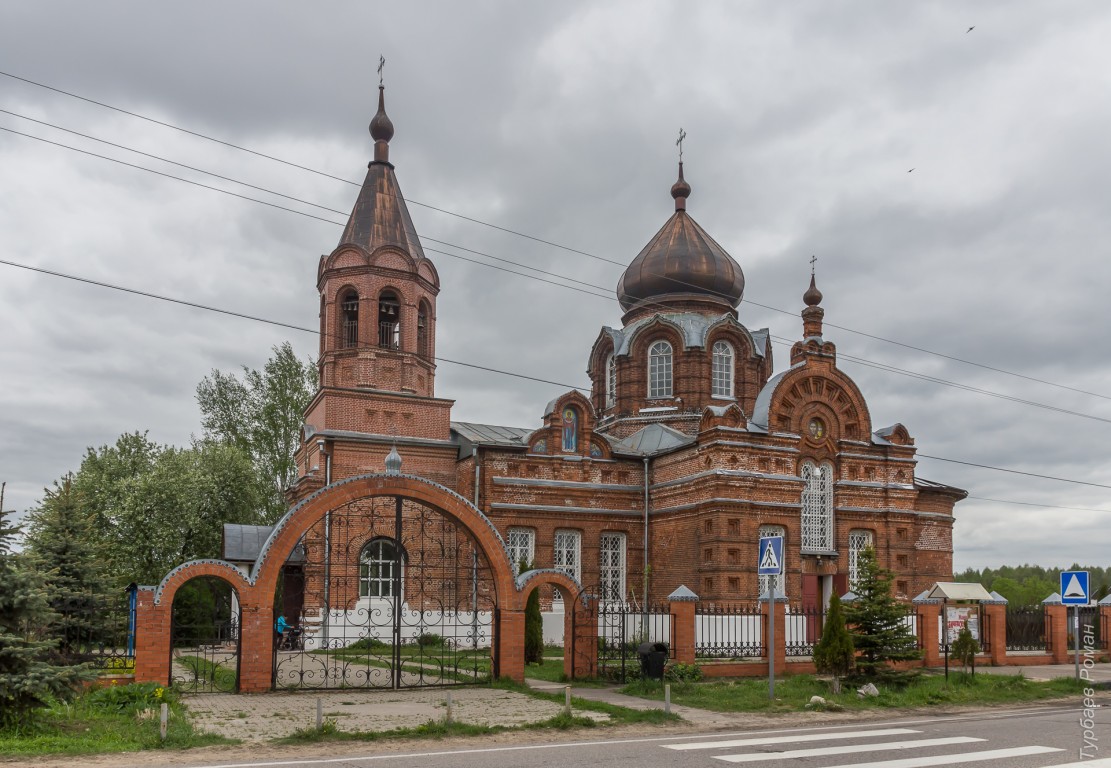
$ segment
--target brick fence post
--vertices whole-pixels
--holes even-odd
[[[1047,604],[1044,608],[1044,613],[1046,620],[1046,640],[1052,647],[1052,656],[1054,664],[1064,664],[1069,662],[1068,633],[1068,611],[1066,606],[1059,604]]]
[[[694,664],[696,655],[696,602],[688,600],[670,600],[669,605],[672,624],[671,636],[675,663]]]
[[[152,682],[167,686],[170,682],[170,605],[154,603],[155,587],[139,587],[136,597],[135,678],[136,682]]]
[[[524,682],[525,674],[524,642],[525,630],[525,614],[523,610],[514,610],[503,608],[497,612],[496,640],[497,654],[497,676],[508,678],[518,682]]]
[[[273,608],[267,609],[253,600],[254,594],[244,594],[245,590],[240,595],[239,679],[238,690],[242,693],[257,693],[269,691],[272,686],[274,649]]]
[[[765,657],[769,664],[769,674],[774,663],[774,669],[777,675],[786,671],[787,648],[786,627],[786,611],[787,603],[786,598],[777,598],[771,605],[769,611],[769,603],[765,600],[760,600],[760,606],[764,632]],[[770,621],[774,621],[775,639],[775,648],[767,648],[769,636],[769,625]]]
[[[918,603],[918,619],[921,624],[920,631],[923,647],[923,663],[926,668],[938,667],[944,664],[940,648],[941,642],[939,627],[939,621],[941,613],[941,606],[936,602],[931,602]]]
[[[1003,666],[1007,664],[1006,616],[1007,610],[1007,604],[1002,602],[987,603],[983,608],[988,619],[988,631],[986,639],[989,646],[991,662],[993,666]]]

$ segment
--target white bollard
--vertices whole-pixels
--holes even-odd
[[[453,722],[453,709],[452,692],[447,690],[445,723],[449,725]]]
[[[168,704],[162,702],[161,706],[160,721],[160,736],[162,741],[165,741],[167,737],[168,725]]]
[[[571,686],[565,686],[565,705],[564,710],[567,715],[570,715],[572,710],[571,707]]]
[[[670,683],[665,683],[665,690],[664,709],[665,713],[670,714],[671,710],[671,687]]]
[[[323,730],[323,703],[321,698],[316,698],[316,729],[318,732]]]

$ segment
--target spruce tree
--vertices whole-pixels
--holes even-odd
[[[534,663],[540,665],[543,661],[543,621],[541,613],[539,588],[534,588],[527,598],[525,614],[525,634],[524,655],[526,664]],[[523,573],[531,569],[531,565],[522,560],[520,566],[520,572]]]
[[[40,506],[30,513],[27,541],[28,562],[40,575],[53,616],[43,631],[46,637],[57,640],[56,650],[62,662],[71,664],[82,661],[99,646],[108,641],[114,617],[109,615],[102,552],[98,550],[91,521],[73,487],[72,478],[67,476],[52,490],[48,490]]]
[[[859,653],[856,659],[856,668],[863,677],[891,682],[907,682],[915,673],[895,671],[891,663],[918,659],[921,655],[917,647],[917,640],[906,620],[906,607],[894,599],[892,592],[893,573],[881,568],[871,547],[867,547],[860,553],[858,563],[858,578],[852,589],[857,598],[844,606],[844,612],[854,646]]]
[[[821,638],[813,653],[813,662],[820,673],[833,675],[832,693],[836,694],[840,693],[840,679],[852,671],[855,660],[855,651],[852,637],[845,625],[842,613],[840,598],[834,593],[830,599]]]
[[[975,656],[981,650],[980,645],[973,635],[966,620],[961,628],[955,641],[950,648],[952,656],[961,664],[962,672],[967,673],[969,667],[973,665]]]
[[[73,685],[85,674],[81,668],[54,666],[47,660],[55,643],[35,639],[36,632],[51,621],[52,615],[39,577],[25,565],[21,556],[12,552],[12,541],[20,529],[10,524],[0,503],[0,730],[26,723],[36,708],[43,706],[53,697],[63,697],[73,691]]]

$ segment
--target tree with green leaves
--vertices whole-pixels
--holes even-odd
[[[921,657],[916,638],[906,620],[906,607],[895,599],[892,590],[894,573],[879,566],[873,547],[867,547],[860,553],[858,561],[858,578],[852,589],[857,598],[844,605],[845,620],[849,628],[853,644],[857,651],[856,668],[862,677],[896,683],[907,681],[916,674],[909,671],[897,671],[892,666],[894,662],[915,660]]]
[[[832,675],[832,691],[835,695],[840,693],[840,680],[852,671],[855,663],[855,650],[852,637],[845,625],[839,596],[832,594],[826,615],[822,636],[813,653],[814,664],[820,673]]]
[[[47,490],[43,500],[29,515],[28,533],[25,544],[28,561],[41,578],[53,616],[45,626],[44,633],[57,642],[56,651],[64,663],[79,663],[87,652],[105,639],[105,622],[108,605],[105,570],[90,516],[74,490],[71,476],[67,476],[51,490]]]
[[[287,509],[283,491],[297,478],[293,456],[299,445],[303,414],[316,390],[318,373],[312,360],[300,361],[288,341],[273,349],[274,354],[260,371],[243,367],[243,378],[216,370],[198,385],[196,394],[205,438],[236,446],[249,455],[266,490],[266,523],[274,523]]]
[[[54,697],[65,697],[72,692],[76,683],[88,674],[83,668],[53,665],[49,658],[55,643],[38,639],[37,632],[53,620],[45,591],[38,575],[28,568],[23,558],[12,551],[12,542],[21,529],[10,524],[1,503],[3,495],[0,489],[0,730],[26,723],[35,709],[41,707]]]
[[[961,628],[955,641],[950,647],[950,651],[953,657],[961,664],[962,672],[967,672],[974,663],[975,655],[979,653],[981,649],[979,643],[972,634],[966,620]]]
[[[524,655],[526,664],[539,664],[543,663],[544,642],[543,637],[543,620],[541,610],[539,588],[534,588],[528,596],[526,603],[525,616],[525,632]],[[520,563],[520,573],[524,573],[535,567],[522,559]]]

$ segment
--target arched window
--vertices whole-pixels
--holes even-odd
[[[378,336],[378,346],[387,349],[399,349],[400,335],[400,304],[396,294],[391,291],[384,291],[379,295],[378,324],[379,329]]]
[[[386,538],[377,538],[368,543],[363,549],[360,555],[359,597],[385,598],[394,597],[394,579],[401,565],[398,559],[397,545],[394,540]]]
[[[859,563],[861,553],[867,548],[873,546],[873,532],[868,530],[853,530],[849,532],[848,576],[850,589],[855,589],[860,576]]]
[[[733,379],[734,361],[734,354],[732,346],[724,341],[717,341],[712,348],[712,397],[732,398],[734,394]]]
[[[602,600],[617,601],[623,601],[625,593],[626,546],[626,534],[619,532],[607,532],[601,534],[599,542],[599,575],[600,595]]]
[[[672,397],[672,347],[668,342],[660,340],[653,343],[649,348],[648,363],[648,398],[654,398]]]
[[[808,460],[803,462],[800,468],[800,474],[805,483],[802,495],[802,532],[801,547],[803,552],[832,552],[834,547],[833,484],[833,465],[826,461],[820,465]]]
[[[785,596],[786,581],[783,575],[759,575],[758,582],[759,595],[764,595],[774,584],[776,596]],[[768,525],[761,525],[758,530],[758,538],[777,536],[784,537],[784,552],[786,547],[785,530],[782,526]]]
[[[431,357],[429,344],[428,323],[429,312],[427,303],[422,300],[419,305],[418,309],[417,324],[417,354],[427,359]]]
[[[358,346],[358,331],[359,297],[357,291],[351,290],[345,293],[341,300],[341,347],[346,348],[353,348]]]
[[[616,364],[614,355],[612,354],[607,357],[605,365],[605,406],[607,409],[615,406],[616,402]]]

